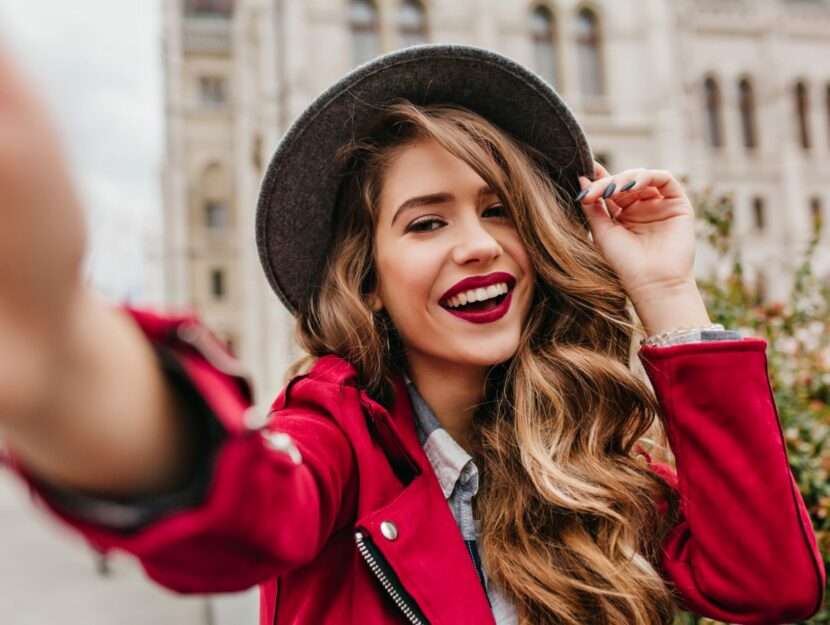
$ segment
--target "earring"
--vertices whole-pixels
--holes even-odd
[[[380,321],[375,327],[379,326],[378,331],[383,335],[386,345],[386,352],[391,358],[392,354],[392,348],[390,338],[390,331],[391,319],[385,311],[381,309],[381,311],[372,313]]]

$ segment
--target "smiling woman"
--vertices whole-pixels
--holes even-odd
[[[667,170],[634,169],[612,175],[593,161],[584,135],[569,110],[539,77],[497,53],[460,46],[419,46],[378,59],[348,75],[317,99],[284,136],[263,180],[257,216],[258,249],[269,283],[297,319],[297,336],[306,353],[264,420],[251,407],[251,392],[237,364],[197,320],[103,307],[78,284],[77,267],[83,246],[78,207],[46,132],[14,133],[0,150],[0,325],[0,418],[17,470],[57,515],[102,550],[121,549],[137,556],[152,580],[181,593],[229,592],[261,586],[260,623],[670,625],[679,605],[706,616],[737,623],[791,623],[818,610],[825,574],[803,502],[794,486],[766,373],[765,342],[711,326],[693,277],[694,213],[684,189]],[[638,351],[652,387],[630,365],[637,313],[650,335]],[[651,458],[666,437],[677,459],[677,472]],[[23,111],[26,100],[9,80],[5,97]],[[45,167],[54,172],[52,184],[26,184]]]

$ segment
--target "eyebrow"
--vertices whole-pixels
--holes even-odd
[[[402,203],[395,212],[390,225],[394,224],[399,215],[407,210],[423,206],[445,203],[454,200],[455,196],[451,193],[447,192],[440,192],[411,198]],[[484,185],[479,190],[477,196],[479,199],[485,196],[496,194],[489,185]]]

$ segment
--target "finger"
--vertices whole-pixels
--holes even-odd
[[[605,200],[605,207],[611,221],[615,222],[624,209],[625,207],[621,206],[618,202],[609,198],[610,199]]]
[[[640,168],[627,170],[615,175],[605,175],[592,182],[584,177],[580,177],[580,183],[584,190],[589,184],[590,190],[581,196],[577,196],[577,200],[587,204],[593,203],[599,198],[606,199],[620,193],[623,190],[628,191],[635,187],[642,187],[641,179],[645,178],[645,170]],[[608,174],[607,170],[599,163],[595,163],[597,174],[602,173]]]
[[[645,201],[659,197],[661,194],[655,189],[650,187],[640,190],[636,190],[628,191],[613,197],[613,201],[622,208],[625,209],[639,201]],[[612,201],[610,198],[605,202]]]
[[[585,206],[591,206],[600,199],[603,193],[613,182],[613,176],[602,177],[594,181],[589,181],[585,176],[579,178],[582,189],[580,193],[575,199]]]
[[[685,197],[685,191],[680,183],[671,172],[664,170],[659,170],[641,169],[639,170],[630,170],[638,172],[636,176],[632,176],[631,180],[636,179],[636,184],[627,190],[642,190],[648,188],[657,190],[662,197],[667,198]],[[625,188],[623,184],[620,189]]]
[[[593,236],[594,241],[601,241],[607,231],[615,225],[611,219],[602,201],[596,201],[589,204],[580,204],[585,215],[588,224]]]
[[[0,43],[0,109],[16,109],[30,106],[35,102],[31,93],[32,89],[18,70],[10,52]]]

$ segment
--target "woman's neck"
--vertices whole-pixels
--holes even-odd
[[[409,367],[409,374],[420,394],[432,410],[442,427],[470,454],[471,450],[469,439],[470,428],[475,410],[482,398],[487,372],[487,367],[464,367],[453,363],[437,364],[433,361],[423,362],[416,358],[410,358]]]

